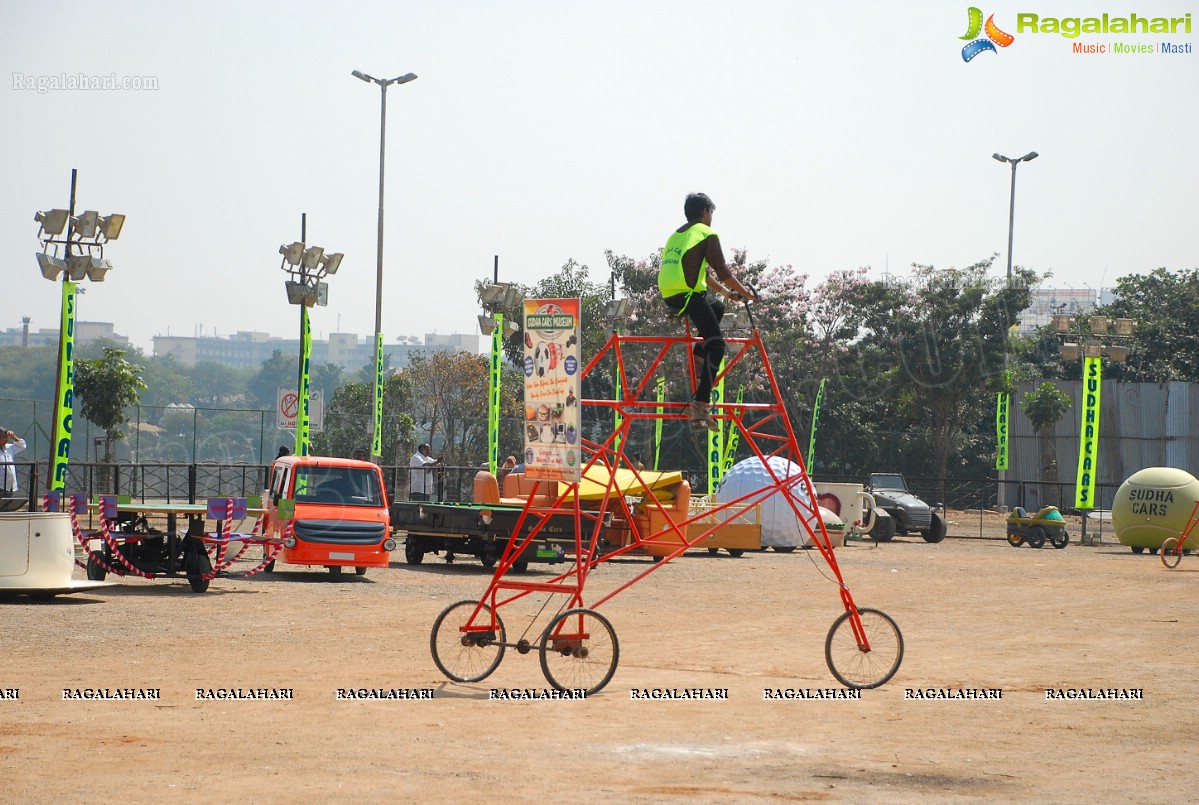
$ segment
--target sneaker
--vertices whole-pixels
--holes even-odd
[[[712,416],[707,405],[702,402],[694,401],[688,405],[687,412],[691,422],[697,425],[701,425],[711,431],[719,431],[720,427],[717,421]]]

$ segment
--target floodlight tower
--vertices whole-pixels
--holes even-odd
[[[56,282],[61,277],[62,297],[60,321],[56,386],[55,418],[50,456],[50,473],[46,487],[52,492],[64,493],[71,444],[74,397],[74,330],[77,294],[84,290],[75,286],[85,278],[93,282],[103,282],[113,265],[104,255],[104,244],[119,237],[126,217],[118,212],[103,217],[94,209],[75,216],[77,170],[72,168],[69,209],[52,209],[35,213],[34,220],[40,225],[38,236],[43,248],[36,256],[40,272],[45,279]]]
[[[523,295],[519,289],[510,283],[498,283],[498,256],[496,256],[493,283],[480,289],[479,301],[486,313],[477,317],[481,332],[491,340],[489,368],[488,409],[488,463],[490,472],[496,475],[498,466],[500,419],[501,363],[503,341],[520,330],[519,326],[510,320],[505,320],[505,311],[517,310],[523,303]]]

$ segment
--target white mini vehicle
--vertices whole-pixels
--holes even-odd
[[[111,583],[72,578],[75,565],[75,546],[69,514],[45,512],[17,512],[13,513],[0,513],[0,595],[24,594],[36,599],[49,599],[55,596],[111,586]]]

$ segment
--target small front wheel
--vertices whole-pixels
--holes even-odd
[[[608,684],[614,674],[619,658],[619,644],[613,628],[605,617],[594,610],[580,608],[567,610],[553,619],[543,634],[540,643],[540,661],[544,676],[557,691],[585,690],[587,695],[596,693]]]
[[[1162,544],[1160,552],[1160,559],[1165,567],[1171,569],[1178,566],[1182,557],[1182,551],[1179,545],[1179,539],[1171,537],[1165,540]]]
[[[1056,535],[1051,538],[1051,543],[1055,549],[1064,549],[1069,543],[1069,534],[1063,527]]]
[[[192,592],[201,593],[206,592],[209,586],[212,568],[211,558],[201,543],[185,554],[185,565],[186,573]]]
[[[904,652],[903,636],[891,617],[879,610],[870,608],[860,608],[856,610],[859,619],[864,643],[856,636],[852,621],[853,611],[843,612],[834,622],[827,635],[825,650],[826,662],[834,677],[847,687],[857,689],[876,688],[890,680],[901,664]]]
[[[87,579],[95,581],[103,581],[107,574],[106,569],[100,565],[94,556],[89,553],[89,555],[86,566],[86,575]]]
[[[455,681],[468,683],[481,681],[491,674],[499,665],[505,650],[506,633],[502,620],[488,605],[472,600],[463,600],[450,605],[435,619],[430,638],[430,647],[434,663],[447,677]]]
[[[1020,534],[1012,532],[1007,535],[1007,540],[1012,547],[1018,548],[1023,544],[1024,540]]]

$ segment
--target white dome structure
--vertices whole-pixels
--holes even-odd
[[[760,502],[761,540],[762,547],[793,548],[810,544],[809,537],[783,493],[778,490]],[[736,463],[725,476],[716,492],[716,503],[729,502],[762,489],[773,487],[775,483],[763,462],[755,456]],[[770,468],[779,479],[801,475],[800,465],[780,456],[768,458]],[[803,503],[809,502],[807,486],[801,481],[791,487],[792,494]],[[821,509],[822,518],[828,527],[841,522],[836,515]]]

